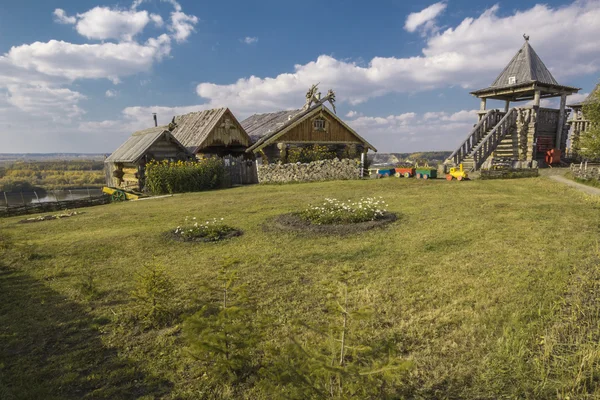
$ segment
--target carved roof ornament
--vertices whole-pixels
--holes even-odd
[[[308,110],[313,104],[323,104],[326,100],[330,103],[333,109],[334,113],[336,113],[335,100],[336,102],[335,93],[331,88],[325,97],[321,98],[320,92],[318,92],[318,87],[319,83],[313,84],[306,94],[306,102],[302,110]]]
[[[529,41],[530,37],[529,35],[525,34],[523,34],[523,36],[525,40],[525,41]]]

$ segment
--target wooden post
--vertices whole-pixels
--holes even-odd
[[[36,195],[36,200],[38,204],[39,202],[39,198],[35,190],[34,193],[35,197]]]
[[[507,113],[509,111],[510,101],[511,100],[506,100],[505,103],[504,112]]]
[[[3,192],[7,208],[8,208],[9,205],[8,202],[7,196],[5,191]]]
[[[480,109],[480,111],[485,111],[486,109],[486,100],[488,99],[484,98],[481,98]]]
[[[361,155],[360,172],[360,176],[362,179],[365,175],[365,168],[366,156],[367,156],[366,152],[362,152]]]
[[[555,148],[560,149],[561,149],[561,141],[564,128],[564,123],[566,100],[567,95],[562,93],[561,97],[560,106],[560,110],[558,120],[558,124],[556,134],[556,141]]]
[[[22,190],[20,193],[21,194],[22,202],[23,206],[27,206],[26,205],[24,198]]]
[[[535,90],[534,95],[534,105],[535,107],[539,107],[540,106],[541,92],[540,90]]]

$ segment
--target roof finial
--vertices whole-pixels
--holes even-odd
[[[530,37],[529,35],[525,34],[523,34],[523,36],[525,40],[525,41],[529,41]]]

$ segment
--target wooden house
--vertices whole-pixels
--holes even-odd
[[[377,151],[374,147],[335,114],[335,94],[331,90],[322,100],[314,84],[307,94],[307,101],[304,107],[299,109],[260,114],[255,114],[240,123],[254,143],[245,151],[255,154],[269,162],[285,161],[287,153],[290,148],[312,146],[316,144],[327,147],[341,158],[360,158],[362,153],[367,153],[369,149]],[[324,105],[326,101],[331,102],[334,112]]]
[[[443,164],[448,165],[457,165],[462,163],[467,170],[479,170],[487,161],[487,167],[497,163],[526,166],[543,162],[547,154],[552,149],[553,158],[564,154],[569,128],[567,124],[566,99],[569,94],[577,93],[580,89],[559,84],[530,45],[528,36],[524,35],[525,43],[496,79],[491,86],[470,93],[481,100],[478,122],[460,145]],[[541,99],[555,98],[560,97],[560,109],[541,108],[540,103]],[[488,99],[504,101],[504,110],[487,110],[486,105]],[[510,107],[512,102],[532,101],[531,105],[524,104]]]
[[[121,146],[105,159],[105,176],[107,186],[140,191],[144,188],[144,172],[146,163],[152,160],[160,161],[165,160],[175,161],[192,159],[193,155],[174,137],[167,127],[155,127],[133,133]]]
[[[188,151],[200,158],[207,156],[216,156],[223,157],[227,155],[237,156],[244,155],[246,150],[251,144],[249,136],[228,108],[218,108],[202,111],[189,113],[184,115],[175,116],[169,127],[174,137],[188,149]]]
[[[570,104],[566,106],[572,109],[571,119],[568,122],[571,128],[570,135],[569,145],[571,145],[577,141],[581,135],[589,129],[591,125],[591,121],[587,119],[583,111],[583,107],[587,104],[593,101],[600,101],[600,83],[598,83],[586,99],[581,102]],[[572,156],[577,156],[573,153],[571,148],[568,149],[568,154]]]

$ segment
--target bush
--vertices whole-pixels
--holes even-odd
[[[288,151],[287,162],[290,163],[309,163],[314,161],[327,160],[336,158],[336,154],[330,151],[328,147],[324,146],[314,145],[310,147],[303,147],[293,148]]]
[[[203,223],[196,222],[196,218],[189,219],[187,216],[183,225],[177,227],[174,232],[175,236],[186,241],[202,240],[203,241],[217,241],[227,237],[235,232],[239,232],[238,230],[223,223],[223,217],[219,221],[215,218],[212,220],[208,220]]]
[[[224,164],[221,159],[213,158],[208,158],[196,162],[188,161],[189,162],[180,161],[173,163],[166,161],[159,162],[153,161],[146,165],[145,178],[145,186],[148,191],[153,194],[167,194],[198,191],[213,189],[221,186],[225,173]]]
[[[322,205],[313,205],[297,214],[302,219],[318,225],[329,224],[340,224],[357,223],[376,220],[383,217],[387,206],[380,196],[380,199],[372,198],[363,198],[359,201],[355,202],[343,202],[336,199],[326,198]]]

